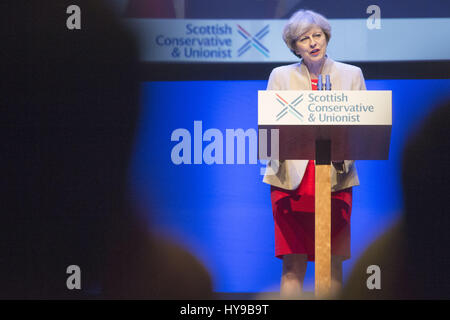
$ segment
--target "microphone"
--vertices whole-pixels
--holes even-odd
[[[326,90],[331,90],[331,88],[330,75],[327,74],[326,76],[325,89]]]
[[[318,78],[317,90],[323,90],[323,88],[322,75],[320,74],[319,73]]]

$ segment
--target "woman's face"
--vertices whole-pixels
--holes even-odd
[[[308,63],[312,63],[321,61],[325,57],[326,53],[327,43],[325,34],[320,27],[314,26],[306,32],[298,37],[295,43],[296,51],[297,54],[302,56],[303,59]]]

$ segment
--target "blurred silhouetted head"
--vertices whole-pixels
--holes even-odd
[[[450,212],[448,205],[450,174],[450,100],[439,106],[428,115],[415,133],[409,140],[403,154],[402,174],[404,195],[405,213],[405,223],[407,254],[407,265],[404,272],[409,274],[407,278],[413,288],[413,293],[416,297],[437,298],[450,298],[450,279],[447,274],[450,269]]]
[[[0,23],[1,44],[0,129],[1,204],[0,237],[0,297],[37,298],[64,297],[74,295],[66,289],[66,267],[73,264],[81,266],[85,290],[95,290],[102,275],[101,266],[105,257],[105,247],[117,220],[126,229],[129,218],[125,198],[127,172],[138,114],[138,81],[136,76],[137,48],[134,40],[100,1],[7,1],[2,3]],[[66,13],[67,6],[77,4],[81,10],[81,30],[70,30],[65,26],[70,14]]]
[[[0,222],[0,298],[64,298],[137,298],[160,299],[195,299],[212,297],[212,285],[207,271],[195,257],[169,241],[155,238],[131,208],[127,185],[128,168],[132,151],[138,115],[139,83],[137,73],[137,49],[135,41],[101,1],[86,0],[52,1],[2,2],[0,22],[0,62],[1,66],[0,89],[0,165],[2,172],[1,185]],[[67,269],[72,264],[81,268],[81,291],[69,290],[66,285]],[[81,29],[69,30],[66,25],[68,5],[78,5],[81,11]]]

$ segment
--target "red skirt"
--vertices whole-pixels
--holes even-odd
[[[314,161],[310,160],[308,164],[303,178],[298,188],[294,190],[287,190],[271,186],[271,197],[274,221],[275,225],[275,256],[280,259],[287,254],[307,254],[309,261],[314,261],[315,247],[315,216],[314,212],[315,202],[314,196],[315,190],[315,168]],[[350,258],[350,221],[352,202],[352,188],[346,189],[331,193],[331,255],[341,256],[344,260]]]

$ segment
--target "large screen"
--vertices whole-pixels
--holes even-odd
[[[329,20],[332,27],[332,36],[327,51],[335,60],[356,62],[389,61],[446,60],[450,54],[450,43],[445,40],[450,38],[450,1],[357,1],[345,0],[341,1],[325,0],[321,1],[305,0],[230,0],[226,1],[208,0],[112,0],[111,4],[123,20],[136,33],[140,46],[140,58],[144,62],[199,63],[265,63],[294,62],[299,59],[290,52],[282,39],[283,27],[294,12],[300,9],[310,9],[321,13]]]

